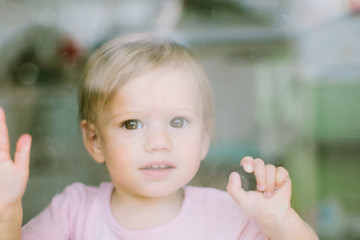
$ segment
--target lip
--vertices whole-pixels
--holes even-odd
[[[152,162],[148,163],[140,168],[138,169],[147,176],[153,179],[159,179],[163,178],[167,176],[173,171],[176,169],[175,165],[171,162],[166,161],[163,161],[159,162]],[[164,166],[160,168],[153,168],[154,165],[160,166]]]

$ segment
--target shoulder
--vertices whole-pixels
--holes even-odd
[[[82,183],[78,182],[76,182],[65,187],[62,193],[59,194],[65,194],[71,196],[82,196],[82,195],[86,196],[90,196],[95,195],[103,188],[108,184],[104,183],[100,184],[102,185],[96,186],[92,186],[86,185]]]
[[[104,197],[104,193],[107,191],[111,192],[113,185],[110,183],[104,183],[97,187],[93,186],[88,186],[81,183],[75,183],[68,186],[60,193],[53,197],[49,205],[39,214],[23,227],[22,231],[23,239],[70,239],[69,236],[72,236],[74,229],[82,229],[84,224],[90,216],[94,215],[94,211],[98,210],[102,205],[99,203],[106,203],[99,197]]]
[[[86,185],[82,183],[76,182],[65,187],[65,188],[62,193],[56,195],[66,197],[77,199],[78,197],[79,199],[83,198],[87,199],[96,197],[99,193],[108,189],[112,187],[112,183],[102,183],[98,186],[92,186]]]
[[[76,209],[87,207],[94,203],[96,199],[100,197],[105,195],[104,192],[111,192],[113,187],[112,183],[103,183],[98,186],[89,186],[82,183],[77,182],[67,186],[65,188],[62,192],[54,196],[51,202],[51,206],[59,208],[63,208]]]

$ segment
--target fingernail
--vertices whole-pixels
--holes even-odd
[[[248,165],[244,166],[245,170],[248,172],[252,172],[253,170],[252,166],[251,165]]]
[[[257,187],[259,191],[265,191],[266,187],[265,185],[258,185]]]
[[[234,181],[236,180],[236,174],[233,172],[232,172],[229,177],[229,181],[233,182]]]

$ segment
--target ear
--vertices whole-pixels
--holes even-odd
[[[205,129],[204,129],[202,138],[201,147],[201,160],[204,160],[206,157],[208,153],[210,147],[211,139],[209,132]]]
[[[87,122],[86,120],[82,120],[80,124],[81,125],[83,141],[86,148],[89,153],[97,163],[103,163],[105,162],[105,158],[102,149],[101,139],[98,131],[96,127],[93,123]]]

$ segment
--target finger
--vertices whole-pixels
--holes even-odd
[[[241,185],[241,179],[240,175],[236,172],[232,172],[229,177],[229,181],[227,187],[227,191],[234,200],[242,207],[245,199],[246,193],[242,188]]]
[[[275,187],[276,189],[280,189],[283,185],[285,181],[289,178],[289,174],[287,170],[286,169],[282,167],[278,167],[276,170],[276,183]]]
[[[14,161],[17,166],[21,169],[27,172],[29,170],[30,154],[31,145],[32,139],[30,135],[28,134],[23,134],[19,139],[16,146],[16,151],[14,157]]]
[[[266,171],[266,189],[264,193],[264,194],[266,197],[270,197],[274,194],[276,178],[276,168],[275,166],[271,164],[267,164],[265,167]]]
[[[252,173],[254,170],[254,159],[252,157],[248,156],[244,157],[241,161],[240,164],[244,169],[247,173]]]
[[[289,178],[285,178],[285,180],[283,182],[282,187],[277,190],[276,194],[278,194],[282,196],[285,196],[285,199],[288,204],[290,204],[291,198],[291,179]]]
[[[9,142],[8,129],[6,123],[6,119],[5,114],[3,108],[0,107],[0,162],[2,161],[9,160],[11,159],[10,154],[10,147]]]
[[[265,191],[266,187],[266,180],[265,165],[262,159],[256,158],[254,161],[254,172],[257,184],[257,190],[261,192]]]

